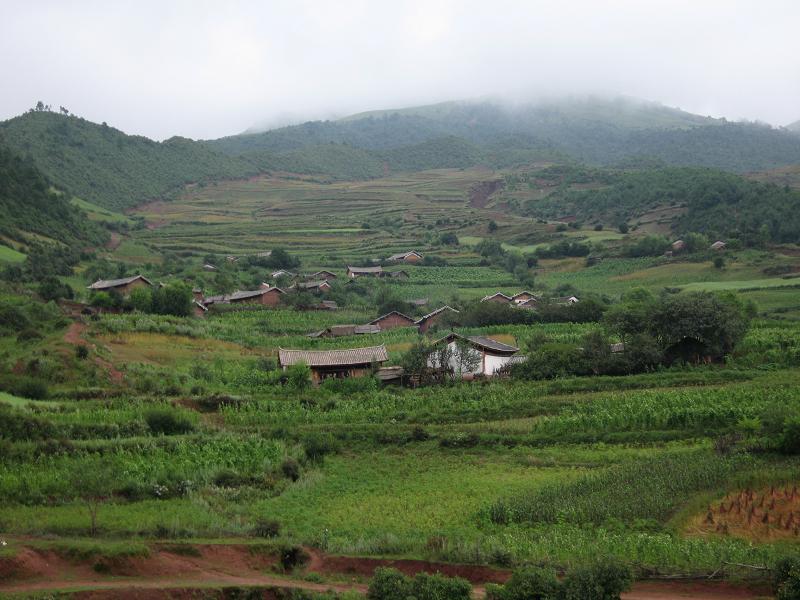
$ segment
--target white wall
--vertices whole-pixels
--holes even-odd
[[[511,356],[499,356],[486,354],[476,349],[471,350],[478,358],[478,364],[470,373],[477,375],[481,374],[489,376],[493,375],[510,361]],[[459,367],[458,361],[454,358],[450,357],[449,367],[457,371]],[[436,360],[436,356],[432,355],[428,361],[428,366],[433,368],[438,367]],[[457,346],[455,341],[448,344],[451,355],[457,354]]]

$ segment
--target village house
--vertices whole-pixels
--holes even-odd
[[[271,273],[271,279],[286,278],[293,278],[297,276],[293,273],[282,269]]]
[[[194,300],[200,302],[204,301],[204,295],[201,288],[193,288],[192,291],[192,295]]]
[[[420,253],[412,250],[404,253],[396,254],[388,257],[386,261],[397,262],[404,262],[414,264],[422,261],[423,257]]]
[[[286,292],[280,288],[272,286],[268,287],[262,287],[266,284],[262,284],[261,288],[255,290],[237,291],[231,294],[219,295],[206,297],[202,303],[207,307],[213,304],[258,304],[266,306],[276,306],[280,303],[281,297]]]
[[[366,276],[377,277],[381,277],[383,273],[383,269],[381,266],[367,267],[357,267],[347,266],[347,274],[348,278],[353,279]]]
[[[94,291],[116,292],[122,296],[127,296],[135,289],[139,287],[149,286],[153,285],[151,281],[143,276],[136,275],[131,277],[109,280],[99,280],[91,284],[87,289]]]
[[[501,292],[497,292],[497,293],[485,296],[481,300],[481,302],[492,302],[504,304],[509,304],[513,302],[512,297],[505,294]]]
[[[381,275],[381,277],[387,278],[400,279],[409,279],[409,273],[403,270],[397,271],[384,271]]]
[[[388,360],[388,355],[385,345],[370,347],[321,351],[279,349],[279,364],[284,370],[293,365],[304,364],[310,368],[312,383],[318,384],[325,379],[330,378],[362,377],[370,374],[373,368],[380,365]]]
[[[464,378],[471,378],[475,376],[493,376],[513,362],[519,348],[482,336],[464,336],[453,332],[434,342],[434,346],[447,345],[450,351],[448,368]],[[465,360],[460,355],[459,342],[465,343],[471,353],[473,365],[465,364]],[[432,368],[440,368],[436,352],[428,358],[428,366]]]
[[[338,306],[336,302],[331,300],[322,300],[318,307],[321,310],[338,310]]]
[[[515,305],[518,308],[533,310],[536,310],[539,305],[539,298],[534,297],[526,300]]]
[[[448,312],[459,313],[459,311],[450,307],[445,305],[428,314],[423,316],[414,323],[418,328],[419,333],[425,333],[431,328]]]
[[[361,325],[350,324],[346,325],[334,325],[322,330],[308,334],[307,337],[314,338],[329,338],[378,333],[381,331],[380,326],[371,324]]]
[[[200,301],[195,298],[192,302],[192,308],[194,316],[199,317],[204,317],[208,311],[208,308]]]
[[[327,270],[322,270],[305,276],[306,279],[313,280],[322,280],[331,281],[337,279],[337,275]]]
[[[217,269],[215,266],[207,263],[202,266],[204,271],[216,271]]]
[[[514,304],[519,305],[532,300],[534,301],[538,301],[538,296],[528,291],[522,291],[510,297]]]
[[[380,329],[385,331],[400,327],[412,327],[416,324],[414,319],[398,311],[392,311],[369,322],[370,325],[376,325],[380,327]]]
[[[550,299],[551,303],[559,305],[568,305],[578,303],[579,299],[575,296],[566,296],[564,297],[554,297]]]
[[[290,287],[300,290],[323,293],[328,291],[332,288],[330,284],[327,280],[323,280],[302,282],[297,282]]]
[[[674,241],[671,245],[672,252],[676,252],[674,253],[680,252],[684,250],[686,245],[685,241],[679,239],[679,240]]]
[[[724,241],[719,240],[714,242],[714,243],[710,245],[710,249],[716,251],[720,251],[725,249],[727,245]]]

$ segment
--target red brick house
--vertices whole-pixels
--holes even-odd
[[[512,297],[505,294],[501,292],[497,292],[497,293],[483,297],[480,302],[492,302],[504,304],[509,304],[513,302]]]
[[[414,319],[398,311],[392,311],[369,322],[370,325],[377,325],[384,331],[401,327],[412,327],[416,324]]]
[[[432,327],[448,312],[457,313],[460,312],[446,305],[416,320],[415,325],[417,326],[420,333],[425,333]]]
[[[148,279],[140,275],[130,277],[111,280],[98,280],[86,288],[92,291],[104,291],[109,292],[114,291],[123,296],[127,296],[135,289],[139,287],[152,286],[152,282]]]

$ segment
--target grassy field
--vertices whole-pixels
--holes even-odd
[[[25,260],[26,255],[14,249],[7,246],[0,245],[0,262],[9,262],[14,263],[21,262]]]

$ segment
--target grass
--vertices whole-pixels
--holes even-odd
[[[123,214],[108,209],[76,197],[72,197],[71,203],[84,211],[91,220],[100,222],[133,225],[135,221]]]
[[[14,249],[4,245],[0,245],[0,262],[6,262],[15,263],[22,262],[26,259],[26,255]]]

